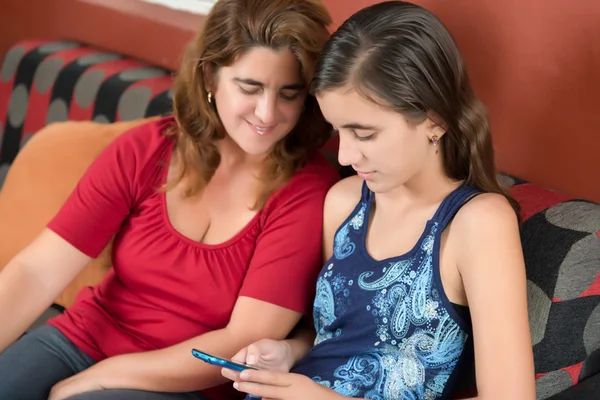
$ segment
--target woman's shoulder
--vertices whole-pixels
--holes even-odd
[[[133,126],[128,127],[115,139],[114,143],[118,146],[128,148],[133,151],[145,153],[153,152],[157,148],[161,147],[172,141],[168,134],[168,130],[177,124],[173,117],[168,116],[166,117],[155,117],[140,121]]]
[[[102,158],[108,168],[112,168],[137,188],[154,186],[165,165],[168,165],[168,158],[174,142],[168,134],[167,130],[174,124],[174,120],[168,116],[164,118],[153,118],[143,121],[138,121],[137,125],[129,126],[121,132],[117,132],[116,136],[104,151]]]
[[[174,141],[168,130],[177,125],[172,117],[165,117],[161,118],[151,118],[121,133],[111,144],[114,150],[121,156],[119,157],[127,160],[129,164],[135,164],[136,168],[140,171],[149,165],[153,166],[157,163],[164,161],[163,158],[168,155],[168,150],[173,147]]]

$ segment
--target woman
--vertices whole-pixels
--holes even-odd
[[[271,371],[246,370],[239,375],[224,369],[222,373],[234,381],[238,390],[268,399],[332,399],[346,397],[377,399],[431,399],[452,398],[474,368],[476,373],[476,399],[535,399],[533,361],[526,302],[526,278],[519,237],[517,211],[497,181],[489,125],[484,108],[471,89],[462,58],[450,34],[433,14],[418,6],[398,0],[374,5],[356,13],[334,33],[326,46],[314,77],[313,88],[326,119],[340,132],[339,162],[353,168],[357,174],[336,184],[327,195],[324,212],[325,265],[318,278],[314,312],[316,339],[305,330],[289,341],[262,340],[242,350],[233,358]]]
[[[284,339],[310,307],[311,291],[322,261],[322,208],[326,192],[338,179],[335,169],[316,151],[330,136],[331,128],[325,121],[313,96],[307,95],[316,60],[328,36],[329,15],[321,2],[312,0],[221,0],[215,4],[185,58],[174,87],[174,115],[138,127],[117,138],[94,162],[64,206],[38,238],[12,260],[0,274],[0,320],[4,321],[0,333],[0,399],[169,399],[230,398],[231,386],[209,389],[227,382],[217,371],[191,356],[192,347],[225,357],[261,338]],[[113,268],[99,286],[83,290],[70,309],[41,329],[28,334],[9,347],[93,257],[97,256],[114,236]]]

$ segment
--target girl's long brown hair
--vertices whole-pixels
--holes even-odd
[[[363,9],[344,22],[327,43],[318,64],[312,86],[313,92],[317,93],[342,87],[349,84],[370,100],[377,102],[404,115],[408,121],[417,124],[429,118],[448,129],[439,142],[446,176],[475,187],[484,192],[497,193],[506,197],[519,216],[519,205],[500,184],[498,178],[487,111],[472,89],[462,57],[451,35],[445,27],[432,13],[417,5],[401,1],[387,1]]]

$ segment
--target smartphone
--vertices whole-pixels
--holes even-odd
[[[192,355],[197,358],[203,361],[213,365],[219,366],[230,369],[240,372],[246,369],[257,369],[257,368],[244,364],[238,363],[205,353],[196,349],[192,349]]]

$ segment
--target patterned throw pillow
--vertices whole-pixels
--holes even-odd
[[[535,185],[504,176],[503,180],[510,186],[509,190],[522,207],[521,237],[525,259],[527,276],[529,316],[534,354],[537,383],[537,399],[546,399],[569,388],[587,377],[600,372],[600,205],[560,193],[547,190]]]
[[[31,136],[50,123],[71,120],[92,120],[98,122],[130,121],[171,111],[172,95],[171,91],[172,81],[171,72],[124,56],[70,41],[25,40],[14,44],[8,52],[2,56],[0,73],[0,122],[0,186],[10,165],[20,150]]]

